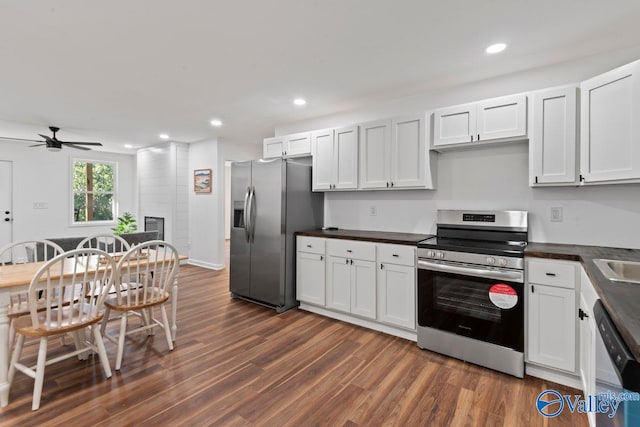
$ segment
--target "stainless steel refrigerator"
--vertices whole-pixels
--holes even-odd
[[[295,290],[295,231],[320,228],[323,224],[324,194],[311,192],[311,166],[300,161],[279,159],[231,163],[231,205],[230,290],[232,297],[244,299],[270,307],[282,312],[297,305]]]

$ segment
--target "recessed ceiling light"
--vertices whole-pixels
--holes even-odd
[[[124,147],[128,149],[132,149],[133,147],[133,145],[129,144],[125,144]]]
[[[485,49],[485,52],[489,54],[493,54],[501,52],[506,49],[507,45],[504,43],[497,43],[489,46]]]
[[[294,100],[293,103],[298,106],[302,106],[306,104],[306,100],[302,98],[298,98]]]
[[[212,119],[210,122],[211,125],[215,127],[221,127],[222,125],[222,121],[218,119]]]
[[[159,138],[163,140],[167,140],[171,137],[168,134],[164,133],[160,134],[159,133]]]

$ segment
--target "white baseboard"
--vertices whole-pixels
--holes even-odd
[[[222,270],[226,267],[225,266],[224,264],[215,264],[207,262],[192,259],[188,259],[186,263],[192,265],[201,267],[214,270]]]
[[[412,341],[417,342],[417,333],[414,331],[410,331],[384,324],[352,316],[348,314],[336,312],[328,309],[307,304],[301,302],[298,308],[304,310],[342,321],[364,327],[370,329],[396,336]]]
[[[526,374],[538,378],[581,390],[582,390],[582,383],[580,377],[567,373],[557,371],[543,367],[526,363],[525,366],[525,370]]]

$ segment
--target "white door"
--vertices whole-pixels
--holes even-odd
[[[291,156],[296,156],[311,155],[311,133],[299,133],[295,134],[286,136],[284,146],[284,155],[288,157]]]
[[[390,156],[391,164],[391,188],[422,187],[426,186],[426,144],[424,120],[423,116],[414,116],[410,117],[393,119],[392,127],[391,154]]]
[[[415,299],[415,268],[413,267],[384,263],[380,263],[377,270],[378,278],[378,320],[390,324],[410,329],[415,330],[415,312],[416,308]]]
[[[313,191],[326,190],[330,189],[333,183],[332,179],[334,144],[334,132],[331,128],[326,130],[317,131],[312,134],[312,187]]]
[[[358,126],[353,126],[334,130],[334,188],[339,189],[357,189],[358,183]]]
[[[528,307],[528,359],[532,362],[571,372],[575,372],[575,335],[576,323],[575,290],[539,285],[529,285],[528,296],[529,300]]]
[[[13,220],[12,199],[12,161],[0,161],[0,247],[12,242],[12,224]],[[1,260],[5,262],[9,260]]]
[[[322,306],[325,306],[325,264],[323,255],[301,252],[297,252],[296,276],[297,298],[299,301]]]
[[[282,157],[284,154],[284,137],[272,137],[270,138],[265,138],[263,141],[263,158],[273,158]]]
[[[640,61],[636,61],[581,83],[581,172],[585,182],[609,181],[640,178]]]
[[[360,125],[360,143],[359,147],[360,159],[359,171],[360,179],[360,188],[387,188],[390,184],[390,171],[389,152],[391,145],[391,120],[382,120],[373,122],[365,123]]]
[[[455,106],[439,109],[434,111],[434,146],[472,142],[475,141],[476,127],[476,107],[474,103]]]
[[[326,272],[327,276],[326,285],[327,299],[326,303],[327,307],[337,310],[349,313],[351,305],[351,266],[346,258],[333,256],[327,257],[327,268]]]
[[[353,260],[352,268],[351,309],[351,313],[372,319],[376,319],[376,263],[373,261]]]
[[[532,184],[559,183],[576,183],[577,144],[576,131],[577,87],[566,87],[564,88],[552,89],[534,93],[532,99],[533,120],[529,143],[532,166]]]
[[[525,137],[527,133],[527,97],[524,95],[514,95],[482,101],[477,103],[477,124],[476,131],[478,135],[476,138],[482,141],[487,140],[503,138]]]

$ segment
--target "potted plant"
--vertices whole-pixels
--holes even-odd
[[[122,216],[117,218],[118,222],[116,227],[112,228],[114,235],[119,235],[123,234],[130,233],[137,231],[137,223],[135,217],[129,212],[125,212]]]

